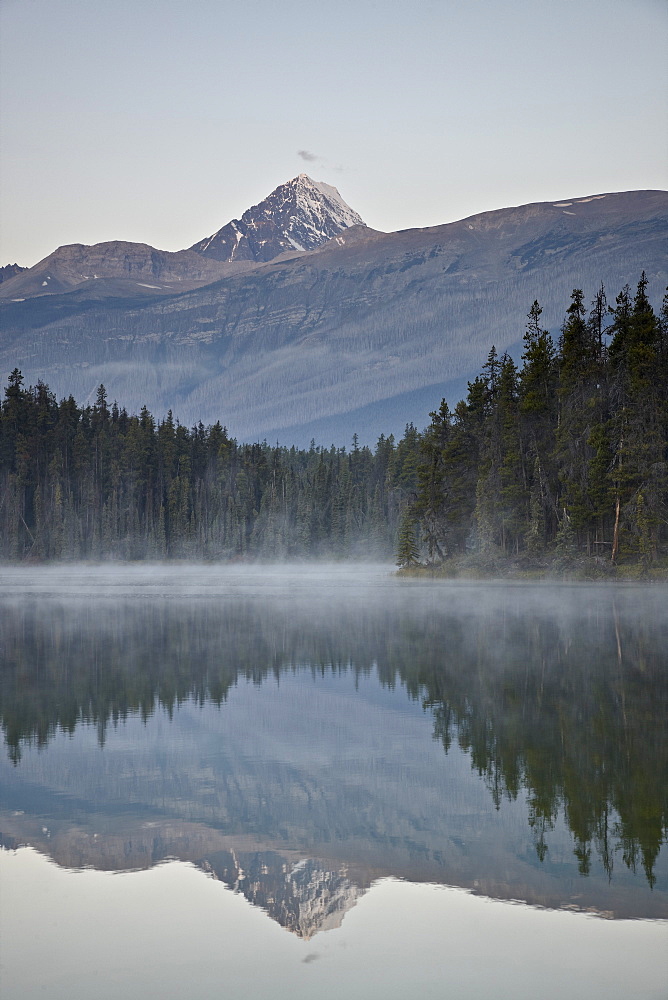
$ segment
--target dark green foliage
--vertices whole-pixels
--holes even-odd
[[[428,557],[434,561],[467,549],[483,557],[528,555],[533,561],[551,553],[564,566],[576,558],[596,556],[615,562],[622,556],[648,568],[668,541],[668,298],[658,319],[647,297],[647,280],[643,272],[634,299],[627,286],[617,297],[610,329],[605,330],[606,298],[602,285],[587,318],[583,291],[574,289],[557,351],[540,323],[541,307],[536,300],[530,310],[524,340],[523,366],[518,373],[511,359],[491,350],[481,375],[469,385],[468,398],[451,413],[443,403],[423,437],[423,461],[418,471],[419,490],[415,509],[421,519]]]
[[[375,454],[353,441],[353,450],[315,448],[303,452],[264,444],[238,445],[218,422],[206,429],[201,423],[190,429],[175,423],[171,412],[158,424],[146,408],[131,417],[115,403],[109,408],[105,387],[100,385],[94,406],[79,407],[71,397],[59,404],[44,384],[25,389],[20,371],[11,373],[0,415],[0,559],[228,559],[242,557],[273,559],[319,556],[391,558],[395,550],[400,507],[415,485],[420,435],[411,426],[397,447],[392,438],[379,440]]]
[[[412,504],[407,504],[402,512],[399,533],[397,556],[397,564],[401,567],[409,567],[418,563],[419,547],[416,535],[416,518]]]

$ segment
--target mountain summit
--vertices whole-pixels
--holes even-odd
[[[196,243],[190,249],[213,260],[228,262],[243,260],[261,262],[269,261],[287,250],[313,250],[350,227],[365,224],[359,215],[344,202],[336,188],[322,182],[316,182],[303,173],[278,187],[261,203],[248,209],[240,219],[234,219],[211,236]]]

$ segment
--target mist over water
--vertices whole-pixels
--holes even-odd
[[[0,597],[35,595],[52,598],[67,597],[103,598],[128,596],[203,597],[218,598],[240,596],[246,593],[284,597],[298,593],[309,598],[320,597],[326,600],[334,596],[364,593],[372,600],[371,588],[396,586],[398,582],[392,563],[306,562],[300,563],[237,563],[233,564],[153,563],[143,561],[138,563],[62,564],[47,564],[39,566],[7,565],[0,567]]]
[[[347,601],[354,605],[361,597],[369,610],[389,601],[410,609],[440,607],[445,613],[450,606],[477,615],[513,608],[533,613],[542,610],[563,621],[602,612],[607,608],[630,619],[652,619],[659,632],[666,628],[668,584],[645,584],[632,582],[587,583],[508,580],[433,579],[401,577],[392,563],[355,562],[233,563],[212,564],[143,562],[130,563],[49,563],[41,565],[7,564],[0,566],[0,598],[4,603],[36,596],[53,600],[79,598],[90,600],[118,599],[139,597],[234,599],[245,596],[297,601],[306,609],[315,602]]]
[[[28,845],[64,869],[146,871],[172,857],[192,865],[306,942],[338,934],[383,878],[459,887],[475,895],[621,918],[668,919],[668,866],[665,852],[668,760],[668,593],[664,586],[453,582],[398,578],[390,565],[171,565],[4,567],[0,575],[0,717],[5,745],[0,767],[0,829],[6,850]]]

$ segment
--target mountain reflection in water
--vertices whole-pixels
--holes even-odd
[[[400,582],[377,572],[352,593],[341,570],[292,585],[255,586],[249,574],[215,576],[210,569],[204,586],[180,591],[176,570],[163,586],[138,585],[129,597],[96,583],[59,597],[46,580],[37,588],[8,587],[0,596],[0,711],[7,752],[0,768],[1,826],[5,847],[28,843],[67,867],[147,868],[170,856],[193,861],[304,938],[334,925],[374,879],[384,875],[459,885],[493,896],[622,916],[668,916],[665,840],[668,805],[668,620],[665,590],[630,586],[522,586]]]

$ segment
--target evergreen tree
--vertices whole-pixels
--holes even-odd
[[[556,529],[558,522],[558,481],[554,460],[558,375],[557,356],[549,333],[540,327],[541,306],[535,300],[530,310],[524,339],[523,366],[520,375],[519,407],[525,464],[528,474],[528,488],[531,499],[529,532],[533,547],[542,548]]]
[[[396,560],[398,565],[403,568],[411,567],[418,563],[419,551],[416,535],[416,520],[415,513],[411,504],[406,504],[402,512],[400,525]]]

